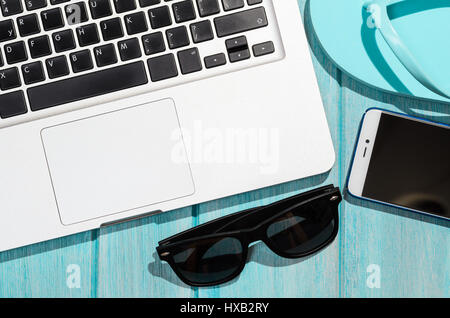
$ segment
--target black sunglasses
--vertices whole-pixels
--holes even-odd
[[[240,274],[246,263],[249,243],[261,240],[275,253],[282,257],[289,258],[298,258],[310,255],[324,248],[332,242],[337,235],[339,219],[338,212],[338,206],[342,199],[339,188],[331,185],[303,193],[268,205],[239,212],[217,219],[170,237],[160,242],[157,251],[161,260],[167,261],[181,280],[190,286],[210,286],[224,283],[231,280]]]

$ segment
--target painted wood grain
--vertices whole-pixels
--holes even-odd
[[[449,276],[450,266],[450,241],[449,222],[377,204],[364,202],[348,197],[344,209],[344,226],[341,232],[342,238],[341,254],[343,263],[341,275],[342,297],[448,297],[450,286]],[[422,117],[449,123],[449,106],[432,102],[418,102],[411,98],[397,97],[367,88],[346,76],[342,76],[342,107],[346,110],[345,119],[341,126],[343,145],[339,153],[347,170],[349,166],[360,119],[366,109],[374,106],[418,116],[419,108]],[[379,266],[381,277],[381,288],[366,288],[367,267],[372,264]]]
[[[0,297],[95,297],[95,284],[97,255],[96,248],[97,243],[96,236],[96,230],[53,240],[0,253]],[[72,275],[79,275],[79,287],[73,284]]]
[[[400,297],[450,297],[450,234],[447,222],[345,197],[340,209],[340,232],[334,243],[322,252],[303,260],[286,260],[275,255],[260,242],[252,246],[247,265],[240,277],[219,287],[197,289],[186,286],[178,279],[166,263],[160,262],[154,251],[159,240],[214,218],[251,207],[272,202],[323,184],[334,183],[343,189],[360,119],[367,108],[375,106],[422,116],[450,123],[449,106],[437,103],[392,95],[369,88],[341,73],[330,61],[320,47],[310,27],[307,0],[299,0],[300,11],[305,14],[305,25],[310,42],[313,61],[337,156],[335,166],[329,173],[219,200],[101,229],[0,253],[0,297]],[[367,268],[371,264],[379,265],[381,273],[381,288],[369,288],[366,283],[368,275]],[[72,264],[79,266],[81,280],[80,288],[69,288],[67,284],[67,268]],[[295,102],[301,104],[302,95]]]
[[[258,243],[251,248],[252,252],[245,268],[241,275],[233,281],[223,286],[199,289],[199,297],[339,297],[339,245],[340,237],[338,236],[333,244],[322,252],[305,260],[290,260],[282,259],[271,251],[262,243]],[[337,162],[334,169],[326,174],[239,195],[203,204],[199,208],[199,222],[202,223],[214,218],[247,208],[269,203],[324,184],[339,184],[340,175]],[[321,83],[320,87],[335,147],[339,148],[340,139],[339,134],[339,107],[340,89],[337,81],[327,74],[338,72],[332,64],[325,60],[323,55],[313,56],[317,77]],[[301,107],[302,98],[300,94],[295,102]],[[312,43],[312,50],[317,51],[316,44]],[[302,10],[305,3],[300,3]],[[316,59],[322,59],[321,64]]]
[[[99,242],[97,296],[102,297],[195,297],[194,290],[180,281],[176,276],[167,263],[162,263],[156,253],[155,249],[159,241],[195,225],[195,218],[192,214],[192,210],[190,207],[138,220],[100,229]]]

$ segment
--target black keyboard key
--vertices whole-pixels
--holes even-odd
[[[138,13],[131,14],[124,17],[124,19],[127,31],[129,35],[133,35],[138,33],[145,32],[148,30],[148,26],[146,20],[145,14],[142,12],[136,12]]]
[[[239,37],[233,38],[226,41],[226,45],[229,56],[230,62],[236,62],[251,58],[250,57],[250,51],[249,49],[247,40],[245,36],[241,36]]]
[[[110,0],[89,0],[89,5],[91,13],[93,19],[97,19],[105,17],[112,15],[112,10],[110,2]]]
[[[186,27],[185,26],[182,26],[178,27],[166,30],[166,34],[168,42],[170,49],[174,49],[189,45],[190,43],[189,38]]]
[[[196,15],[194,7],[192,0],[186,0],[184,1],[178,2],[173,4],[172,7],[175,19],[177,23],[180,23],[196,19]]]
[[[162,32],[157,32],[148,35],[144,35],[142,38],[144,49],[146,55],[150,55],[162,52],[166,49]]]
[[[245,50],[233,52],[229,53],[229,58],[231,63],[242,61],[250,58],[250,53],[249,49],[245,49]]]
[[[268,42],[261,43],[253,46],[253,52],[255,57],[263,56],[266,55],[271,54],[275,52],[275,48],[273,43],[272,41],[268,41]]]
[[[217,54],[205,57],[204,60],[206,68],[212,68],[224,65],[226,64],[226,58],[225,54],[221,53],[220,53],[218,54]]]
[[[0,88],[2,91],[11,89],[16,88],[21,86],[21,83],[19,73],[17,67],[12,67],[14,68],[11,68],[0,71]]]
[[[191,48],[186,50],[180,51],[178,53],[178,58],[182,74],[188,74],[200,71],[202,70],[202,65],[198,49],[196,48]]]
[[[1,51],[0,52],[0,67],[4,65],[3,59]]]
[[[47,10],[41,12],[41,18],[43,26],[46,31],[55,29],[60,28],[64,26],[64,22],[61,10],[60,8],[56,8]]]
[[[117,13],[121,13],[134,10],[135,8],[136,10],[136,1],[134,0],[113,0],[116,10]]]
[[[267,26],[268,24],[267,18],[264,7],[260,7],[252,9],[235,13],[220,17],[214,19],[215,24],[218,37],[223,37],[234,34],[244,32],[255,29]]]
[[[49,78],[51,79],[67,75],[70,73],[66,58],[65,56],[58,56],[56,57],[50,58],[45,61],[47,62],[45,62]],[[52,94],[55,92],[51,93]]]
[[[37,60],[37,62],[30,63],[28,64],[22,65],[22,73],[25,84],[29,85],[32,84],[46,80],[45,79],[45,77],[43,67],[41,62]]]
[[[28,11],[34,10],[46,7],[47,5],[47,0],[25,0],[25,5]]]
[[[107,41],[119,38],[124,36],[124,33],[122,27],[120,18],[114,18],[112,19],[106,20],[101,22],[100,25],[101,30],[103,37],[104,40]]]
[[[254,5],[262,3],[262,0],[247,0],[248,5]]]
[[[23,91],[16,91],[8,94],[0,95],[0,117],[3,119],[23,114],[27,113],[27,108],[25,99]]]
[[[5,21],[0,21],[0,42],[3,42],[11,40],[16,38],[16,34],[14,26],[13,20],[3,20]]]
[[[20,35],[24,37],[27,36],[41,32],[40,31],[40,29],[37,15],[35,14],[30,14],[25,16],[17,18],[17,24]]]
[[[237,51],[248,48],[248,44],[247,40],[245,36],[240,36],[235,38],[229,39],[225,42],[228,52],[235,51]]]
[[[71,63],[73,72],[76,73],[92,69],[93,67],[93,63],[90,52],[89,50],[82,50],[84,51],[75,52],[70,54],[69,58]]]
[[[172,21],[170,13],[169,8],[168,6],[161,6],[163,7],[159,7],[151,9],[148,12],[149,17],[152,29],[156,29],[168,26],[172,24]]]
[[[191,24],[190,27],[194,43],[198,43],[210,40],[214,38],[213,28],[212,30],[211,22],[209,20],[205,20],[200,22]]]
[[[83,26],[77,28],[76,31],[78,39],[79,45],[83,47],[84,46],[95,44],[99,42],[100,42],[99,35],[98,33],[96,24],[91,24]]]
[[[98,67],[101,67],[117,63],[118,61],[114,46],[113,44],[108,44],[96,48],[94,49],[94,53],[96,61]]]
[[[225,11],[235,10],[236,9],[244,7],[244,0],[222,0],[223,6]]]
[[[48,55],[50,55],[52,52],[50,45],[49,38],[46,34],[42,36],[34,38],[28,40],[28,44],[32,58],[37,58],[42,57]]]
[[[23,0],[1,0],[0,2],[1,10],[3,14],[4,17],[9,16],[21,13],[23,10],[21,2]]]
[[[55,51],[58,53],[74,49],[75,47],[75,39],[72,30],[68,29],[68,30],[59,31],[52,34],[53,43],[55,48]]]
[[[199,11],[200,17],[204,17],[216,14],[220,12],[219,0],[197,0],[197,4]]]
[[[102,95],[109,93],[130,88],[148,83],[144,63],[140,61],[133,63],[75,77],[27,89],[31,109],[35,111],[84,99]],[[117,80],[119,79],[127,79],[125,80]]]
[[[160,0],[139,0],[139,1],[141,7],[145,7],[158,4],[162,1]]]
[[[131,38],[133,39],[129,39],[119,42],[118,43],[118,47],[120,56],[122,61],[126,61],[137,58],[141,57],[142,55],[140,47],[139,40],[136,38]]]
[[[76,2],[78,3],[69,4],[64,7],[64,10],[66,15],[67,21],[69,25],[73,25],[81,23],[88,21],[88,17],[86,7],[84,2]]]
[[[147,62],[149,69],[151,80],[155,82],[171,78],[178,76],[178,72],[175,59],[173,54],[168,54],[152,58],[150,58]]]
[[[19,42],[11,43],[5,45],[4,48],[6,60],[8,64],[12,64],[20,62],[27,60],[27,55],[25,45],[26,44],[22,41]]]

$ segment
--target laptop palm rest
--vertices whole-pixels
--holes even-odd
[[[64,225],[68,225],[123,212],[194,194],[194,185],[181,134],[177,133],[180,128],[175,106],[173,100],[166,99],[67,123],[43,129],[41,135],[61,221]]]

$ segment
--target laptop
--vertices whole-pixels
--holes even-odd
[[[133,218],[162,212],[326,172],[333,166],[335,155],[311,60],[309,49],[296,0],[2,0],[0,18],[0,237],[1,251],[97,228]]]

